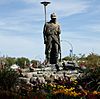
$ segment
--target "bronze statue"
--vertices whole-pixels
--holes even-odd
[[[57,18],[55,13],[52,13],[51,16],[51,20],[50,21],[45,23],[43,33],[44,37],[45,51],[46,58],[48,63],[53,64],[57,64],[58,59],[60,52],[61,54],[60,41],[60,36],[59,36],[61,32],[60,27],[60,26],[56,21]]]

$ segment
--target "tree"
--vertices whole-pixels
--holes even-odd
[[[78,62],[79,60],[78,65],[83,64],[87,67],[90,68],[100,67],[100,56],[99,55],[94,53],[90,53],[90,54],[86,56],[85,54],[79,54],[79,56],[76,56],[75,54],[75,58],[73,56],[73,59],[78,58],[77,59]],[[71,58],[72,57],[67,56],[62,59],[64,60],[69,60],[70,62]]]
[[[94,53],[90,53],[86,58],[87,62],[86,61],[87,65],[88,66],[94,68],[100,66],[98,64],[98,60],[100,60],[100,56]]]
[[[29,66],[30,62],[31,61],[27,58],[23,57],[19,58],[16,59],[16,64],[20,66],[21,68],[25,68],[25,67]]]
[[[6,59],[5,57],[6,63],[7,64],[5,65],[10,66],[16,63],[16,58],[8,57]]]
[[[71,57],[67,56],[65,57],[61,60],[71,61],[73,59]]]

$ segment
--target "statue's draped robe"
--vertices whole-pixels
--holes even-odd
[[[49,60],[50,64],[56,64],[57,63],[58,55],[60,51],[60,39],[59,34],[61,33],[59,24],[57,23],[53,23],[50,21],[51,22],[47,22],[44,26],[44,32],[43,30],[44,37],[44,41],[46,45],[45,48],[45,52],[47,60]]]

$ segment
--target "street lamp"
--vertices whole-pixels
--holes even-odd
[[[46,23],[46,14],[47,16],[46,9],[47,5],[51,3],[52,2],[47,1],[44,1],[40,3],[44,6],[44,10],[45,18],[45,25]],[[45,46],[46,46],[46,45],[45,44]]]
[[[45,18],[45,24],[46,22],[46,6],[51,3],[48,1],[44,1],[40,3],[44,5],[44,6]]]
[[[61,40],[61,43],[63,41],[68,43],[70,46],[71,47],[70,52],[72,60],[73,62],[73,47],[71,43],[69,41],[65,40]]]

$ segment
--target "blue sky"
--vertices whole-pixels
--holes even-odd
[[[43,0],[0,0],[0,49],[0,57],[4,54],[13,57],[27,57],[33,59],[38,59],[43,60],[45,56],[44,53],[43,34],[42,32],[44,23],[44,12],[43,7],[44,6],[39,3]],[[56,13],[58,18],[57,19],[61,26],[61,35],[62,43],[61,41],[62,51],[62,57],[69,55],[69,50],[71,49],[71,45],[67,42],[69,42],[72,44],[74,53],[75,54],[77,55],[81,53],[84,54],[88,54],[92,52],[93,52],[100,55],[100,6],[100,0],[48,0],[46,1],[51,1],[51,3],[47,8],[47,21],[49,21],[51,17],[49,17],[52,12]]]

